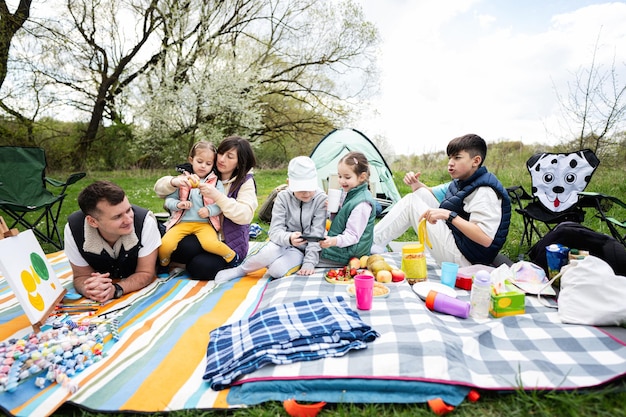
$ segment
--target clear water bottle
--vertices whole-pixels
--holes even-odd
[[[470,317],[477,319],[486,319],[489,315],[489,308],[491,300],[491,277],[488,271],[480,270],[475,274],[471,288],[470,299]]]

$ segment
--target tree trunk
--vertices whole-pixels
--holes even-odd
[[[15,34],[23,25],[30,15],[30,8],[32,0],[21,0],[14,14],[10,14],[5,0],[0,1],[0,87],[2,86],[7,74],[7,66],[11,42]]]
[[[106,105],[106,95],[110,84],[109,80],[103,80],[103,82],[100,86],[95,104],[92,112],[91,117],[84,134],[80,139],[77,148],[75,149],[73,161],[76,164],[75,169],[84,170],[86,166],[87,158],[89,154],[91,146],[97,139],[99,128],[102,122],[104,112]]]

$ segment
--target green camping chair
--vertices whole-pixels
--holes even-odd
[[[63,249],[63,243],[58,225],[59,216],[67,187],[86,176],[85,172],[71,174],[64,183],[45,176],[46,162],[45,152],[42,148],[28,147],[0,146],[0,210],[13,219],[13,223],[8,228],[13,228],[18,224],[28,229],[32,229],[35,234],[42,242],[49,243],[58,249]],[[60,191],[55,195],[46,188],[46,184],[56,187],[60,187]],[[45,220],[45,229],[36,227]]]

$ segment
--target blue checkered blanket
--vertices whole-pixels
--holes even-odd
[[[576,389],[596,386],[626,375],[626,345],[599,328],[561,323],[556,309],[547,308],[533,295],[526,296],[526,314],[485,320],[463,319],[429,310],[407,282],[387,284],[391,292],[387,298],[375,298],[371,310],[359,312],[361,319],[382,335],[364,349],[342,357],[309,362],[301,362],[278,366],[270,365],[243,376],[234,383],[229,395],[238,390],[239,399],[245,400],[255,384],[270,382],[283,383],[275,390],[292,395],[307,391],[306,401],[362,401],[346,395],[344,379],[379,380],[391,385],[391,381],[444,383],[489,390],[546,389]],[[258,309],[295,301],[350,294],[346,285],[332,284],[325,281],[321,272],[307,276],[289,276],[269,282]],[[314,396],[314,390],[305,391],[303,382],[318,383],[325,382],[326,393],[335,391],[338,396]],[[429,256],[428,261],[429,281],[439,282],[440,269]],[[391,265],[400,265],[400,253],[388,253],[385,257]],[[456,289],[458,299],[469,300],[469,291]],[[355,309],[355,298],[350,296],[348,303]]]
[[[326,357],[339,357],[351,350],[365,349],[368,343],[374,340],[380,335],[368,325],[362,321],[357,312],[352,309],[342,296],[311,299],[276,305],[259,311],[248,318],[216,329],[211,332],[207,352],[207,364],[203,379],[208,381],[212,389],[219,390],[226,388],[239,376],[249,373],[269,364],[286,364],[302,361],[310,361]]]

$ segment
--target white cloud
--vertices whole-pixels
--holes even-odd
[[[486,28],[490,27],[496,20],[496,17],[491,15],[482,14],[476,16],[479,23],[481,27]]]
[[[371,116],[355,127],[369,136],[382,135],[394,146],[396,153],[420,153],[443,149],[451,138],[470,132],[479,134],[491,142],[502,138],[527,142],[554,143],[565,133],[558,131],[557,116],[559,108],[554,86],[564,95],[575,71],[590,64],[596,41],[599,35],[598,62],[608,66],[626,44],[626,3],[605,3],[575,8],[576,2],[565,2],[565,6],[572,8],[531,22],[515,22],[516,12],[504,9],[511,3],[494,0],[476,1],[417,2],[362,0],[366,16],[378,25],[383,39],[380,58],[381,76],[381,95],[372,104],[380,117]],[[537,21],[546,22],[539,28]]]

